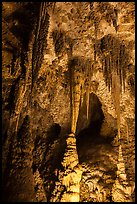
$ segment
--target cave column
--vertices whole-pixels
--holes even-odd
[[[80,99],[80,90],[82,81],[81,74],[77,71],[72,69],[72,67],[70,67],[70,88],[71,98],[70,96],[71,104],[71,132],[67,137],[66,141],[67,145],[66,150],[62,164],[64,168],[64,170],[62,180],[62,185],[66,186],[65,187],[65,190],[61,199],[61,202],[79,202],[80,200],[80,183],[82,172],[79,163],[76,145],[76,139],[75,135],[78,117],[79,113]]]

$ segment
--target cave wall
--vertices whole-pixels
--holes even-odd
[[[99,24],[96,39],[94,39],[95,34],[94,25],[90,16],[90,6],[88,2],[58,2],[54,5],[50,3],[46,5],[49,17],[44,38],[46,42],[42,62],[31,90],[32,77],[31,73],[33,64],[33,52],[35,40],[35,36],[36,20],[30,21],[33,25],[26,41],[22,41],[21,32],[19,37],[16,35],[15,28],[22,29],[25,23],[19,20],[19,15],[11,15],[17,11],[25,16],[29,15],[30,7],[16,3],[3,3],[3,26],[2,30],[3,42],[3,62],[2,77],[3,121],[3,125],[6,130],[3,130],[3,136],[5,152],[9,152],[8,146],[11,139],[9,130],[16,125],[16,114],[19,120],[17,129],[20,129],[26,115],[30,116],[30,128],[31,132],[30,141],[32,138],[34,145],[30,153],[33,161],[29,168],[30,173],[33,181],[25,185],[32,187],[31,192],[35,191],[35,195],[27,200],[35,199],[38,201],[63,201],[68,199],[67,194],[69,188],[76,191],[76,196],[71,198],[82,201],[116,201],[117,195],[121,195],[118,201],[132,201],[131,195],[134,191],[134,178],[135,174],[134,151],[134,137],[135,107],[134,83],[135,49],[134,44],[135,40],[134,15],[134,4],[126,2],[111,2],[110,5],[118,10],[117,28],[108,20],[101,18],[101,14],[94,13],[99,20]],[[87,63],[95,64],[91,79],[90,93],[94,93],[96,97],[90,97],[89,113],[98,108],[96,96],[100,102],[104,116],[99,134],[101,138],[114,137],[113,143],[98,143],[95,145],[92,140],[88,145],[85,141],[85,148],[80,150],[83,156],[83,162],[77,166],[78,163],[77,152],[73,149],[70,154],[64,154],[67,146],[67,135],[70,133],[71,123],[70,111],[71,113],[70,98],[69,70],[68,63],[72,57],[76,58],[84,74],[86,70]],[[102,66],[98,54],[96,62],[94,62],[94,48],[93,44],[94,40],[98,41],[109,34],[117,38],[126,45],[130,56],[129,67],[125,81],[125,92],[122,90],[120,97],[121,135],[122,159],[127,177],[124,181],[127,188],[121,187],[125,184],[114,183],[117,181],[117,169],[119,149],[118,150],[117,121],[117,115],[115,109],[112,93],[108,90],[102,70]],[[87,118],[86,105],[86,100],[84,97],[83,107],[81,106],[78,119],[76,135],[89,126],[91,121],[91,117]],[[76,163],[72,168],[71,171],[67,171],[65,164],[65,158],[71,158],[71,154],[75,155]],[[7,43],[7,38],[13,44],[20,55],[15,56],[5,49]],[[31,18],[36,19],[38,12],[39,4],[33,3]],[[102,5],[94,1],[94,8],[99,9]],[[23,160],[19,153],[15,153],[11,159],[12,161],[16,155]],[[15,97],[10,99],[14,103],[9,105],[9,100],[13,93]],[[27,77],[23,79],[24,69],[26,69]],[[57,124],[61,127],[60,131],[54,128]],[[95,111],[97,118],[101,116],[99,112]],[[70,178],[65,178],[65,174],[70,175]],[[76,180],[70,179],[76,175]],[[124,193],[119,193],[120,187]],[[21,133],[16,132],[15,137]],[[17,168],[13,166],[10,171]],[[7,29],[8,32],[7,37],[5,32]],[[75,174],[71,176],[73,169]],[[9,176],[9,180],[12,186],[12,182]],[[65,183],[70,182],[69,187]],[[78,187],[78,179],[81,185]],[[96,117],[93,113],[94,121]],[[27,80],[27,86],[24,85]],[[28,198],[22,198],[26,201]],[[29,26],[24,30],[27,31]],[[25,88],[26,92],[22,92]],[[9,199],[13,199],[9,195]],[[26,8],[26,13],[23,9]],[[15,115],[14,110],[17,110]],[[73,141],[76,146],[76,141]],[[15,191],[13,188],[13,195]],[[23,174],[15,173],[18,175]]]

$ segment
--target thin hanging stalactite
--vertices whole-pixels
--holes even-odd
[[[95,15],[94,6],[94,2],[90,2],[90,14],[91,24],[93,19],[94,33],[94,43],[93,41],[94,47],[94,65],[96,61],[96,51],[97,53],[96,48],[97,36],[98,24],[98,20]]]
[[[79,107],[82,107],[84,99],[84,80],[81,84],[81,93],[80,104],[81,106]]]
[[[93,69],[95,61],[94,62],[91,67],[91,63],[89,60],[89,63],[87,67],[87,81],[86,86],[87,84],[86,97],[86,102],[87,116],[87,121],[89,118],[89,106],[90,94],[91,82],[93,71]]]
[[[110,59],[110,55],[106,56],[108,57],[108,88],[110,92],[111,79],[111,70]]]
[[[89,93],[90,95],[89,85],[87,85],[86,94],[86,104],[87,114],[86,112],[87,119],[88,121],[89,115]]]
[[[126,75],[126,71],[128,67],[128,56],[126,54],[126,48],[124,44],[122,42],[121,49],[121,57],[120,55],[121,62],[122,74],[123,88],[124,93],[125,91],[125,83]]]
[[[112,85],[112,72],[111,72],[113,64],[112,66],[112,58],[110,54],[109,59],[109,63],[110,69],[109,67],[110,71],[110,84],[109,91],[111,91]]]
[[[94,34],[95,38],[94,47],[94,63],[96,63],[96,49],[97,35],[97,31],[98,27],[97,20],[94,16]]]
[[[119,78],[116,71],[114,73],[113,71],[112,78],[112,90],[111,92],[115,108],[117,117],[117,121],[118,133],[118,137],[120,141],[120,85]]]
[[[105,56],[104,61],[103,74],[105,78],[105,81],[107,87],[108,85],[108,75],[107,64],[107,60]]]
[[[89,111],[89,101],[90,87],[90,83],[89,85],[90,81],[89,83],[90,79],[89,78],[90,74],[89,71],[90,73],[89,66],[87,66],[86,80],[85,82],[86,90],[86,107],[87,111],[86,112],[87,119],[88,121],[88,117],[89,113],[88,115]]]

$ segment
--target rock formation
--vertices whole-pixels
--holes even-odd
[[[2,190],[2,200],[10,202],[74,202],[131,202],[135,200],[135,103],[135,2],[2,2],[2,9]]]

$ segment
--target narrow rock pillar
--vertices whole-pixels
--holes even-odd
[[[74,134],[72,133],[70,134],[69,134],[67,139],[66,140],[67,144],[67,148],[65,153],[64,155],[64,159],[62,163],[63,166],[65,170],[64,173],[62,181],[62,184],[65,185],[66,189],[66,190],[63,195],[61,199],[61,202],[79,202],[80,198],[80,183],[79,185],[81,178],[82,172],[79,164],[77,151],[76,146],[76,139]]]

